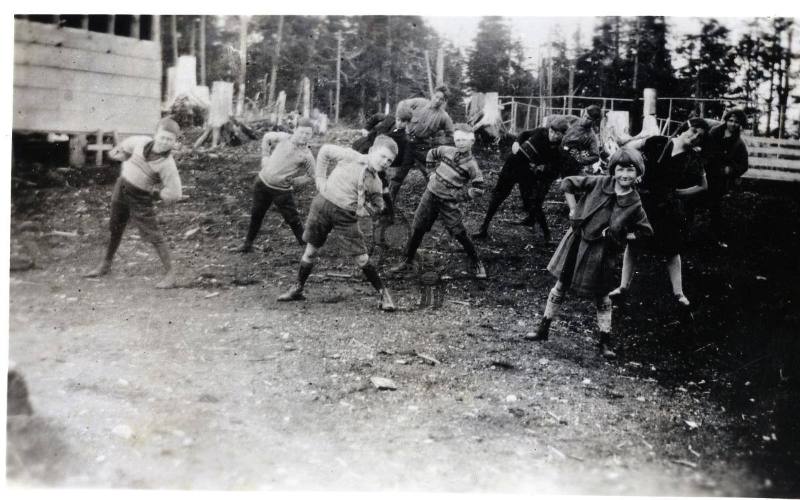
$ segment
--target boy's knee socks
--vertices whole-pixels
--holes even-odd
[[[455,239],[460,243],[465,250],[469,258],[473,261],[479,260],[478,259],[477,251],[473,243],[467,235],[465,231],[460,231],[454,235]]]
[[[383,289],[384,287],[381,279],[376,268],[371,262],[367,262],[361,269],[367,279],[372,285],[375,289],[379,291]]]
[[[558,291],[555,287],[549,293],[547,301],[545,310],[544,317],[548,319],[553,319],[558,316],[564,296],[563,292]]]
[[[311,272],[313,268],[314,264],[312,263],[301,260],[298,272],[298,284],[302,289],[305,283]]]
[[[597,320],[598,330],[602,333],[610,333],[612,324],[612,306],[610,300],[605,300],[597,302]]]
[[[413,260],[420,245],[424,236],[425,232],[421,230],[415,229],[409,239],[406,249],[406,260],[411,261]]]

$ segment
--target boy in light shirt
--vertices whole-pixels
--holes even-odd
[[[109,154],[112,159],[122,161],[121,173],[115,185],[111,201],[110,238],[103,262],[84,277],[98,277],[108,273],[128,222],[131,219],[138,227],[143,239],[153,244],[164,267],[165,273],[163,279],[156,284],[156,288],[173,288],[177,282],[169,250],[159,229],[153,201],[160,199],[167,203],[175,202],[182,197],[182,189],[179,173],[171,151],[176,143],[180,128],[178,124],[170,118],[164,118],[159,121],[153,137],[135,136],[127,138],[114,148]]]

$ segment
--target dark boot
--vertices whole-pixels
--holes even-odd
[[[612,349],[613,345],[611,340],[611,336],[609,332],[601,332],[600,336],[600,340],[598,346],[599,353],[606,359],[615,359],[617,355]]]
[[[548,340],[550,327],[552,322],[552,318],[543,317],[537,328],[535,332],[531,332],[525,335],[525,340],[540,341],[544,341]]]

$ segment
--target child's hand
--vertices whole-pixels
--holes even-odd
[[[519,143],[515,141],[512,145],[511,148],[512,154],[516,154],[519,151],[520,147]]]
[[[628,241],[635,240],[637,239],[636,234],[631,232],[626,235],[626,238]]]
[[[480,197],[484,194],[484,190],[483,189],[475,188],[468,188],[468,194],[469,198],[474,200],[476,198]]]

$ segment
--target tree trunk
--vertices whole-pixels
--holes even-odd
[[[190,35],[190,42],[189,55],[196,56],[197,31],[197,20],[194,20],[192,23]]]
[[[206,83],[206,16],[201,14],[199,25],[199,51],[200,73],[200,85],[205,87]]]
[[[789,80],[792,60],[792,48],[793,30],[790,29],[788,33],[788,44],[785,52],[784,65],[784,80],[781,94],[779,97],[780,108],[779,123],[779,138],[783,138],[785,133],[786,117],[786,111],[788,104],[788,100],[790,92],[790,84]]]
[[[436,71],[436,83],[438,87],[444,84],[444,49],[440,47],[437,52]]]
[[[427,50],[424,53],[426,69],[427,77],[429,92],[429,97],[432,98],[434,91],[432,74],[431,70],[429,54]]]
[[[340,85],[341,63],[341,51],[342,39],[341,30],[337,34],[337,47],[336,70],[336,88],[335,111],[335,116],[334,123],[338,124],[339,120],[340,106]]]
[[[278,23],[278,28],[276,38],[275,48],[271,70],[268,98],[267,99],[267,106],[271,105],[274,101],[278,65],[280,64],[280,56],[284,18],[283,16],[279,16]]]
[[[178,45],[177,22],[177,16],[174,15],[170,16],[171,26],[170,31],[171,29],[172,55],[172,60],[173,66],[177,66],[178,56]]]
[[[248,16],[240,16],[240,68],[238,82],[239,89],[237,103],[236,115],[241,116],[244,110],[245,92],[246,70],[247,42],[247,30]]]

